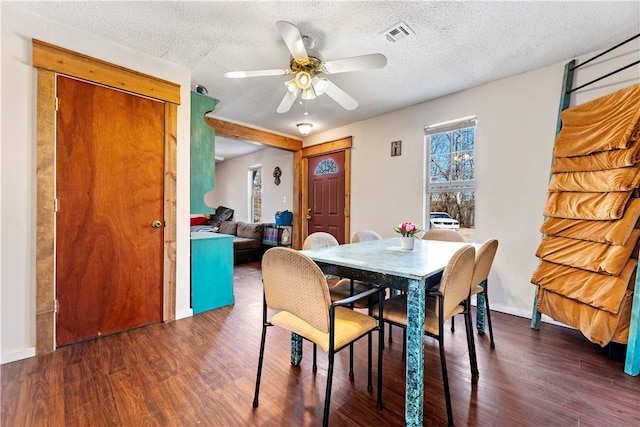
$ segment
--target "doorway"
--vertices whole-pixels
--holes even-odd
[[[32,66],[37,69],[37,125],[36,230],[36,355],[55,350],[56,291],[55,286],[55,195],[54,191],[55,175],[55,132],[56,76],[60,74],[111,87],[126,87],[129,92],[155,99],[164,103],[165,108],[164,153],[164,210],[165,225],[163,229],[162,321],[175,320],[176,276],[175,259],[176,231],[177,107],[180,103],[180,85],[71,51],[34,39],[32,43]]]
[[[343,212],[342,218],[344,225],[344,230],[341,234],[341,238],[334,236],[340,242],[350,242],[350,165],[352,141],[352,137],[346,137],[341,139],[327,142],[303,148],[298,154],[300,167],[299,172],[301,185],[294,189],[294,195],[299,196],[300,204],[299,210],[304,214],[296,216],[294,211],[294,228],[298,227],[303,230],[301,234],[297,236],[294,242],[294,247],[301,248],[304,240],[312,231],[308,226],[307,216],[308,210],[311,205],[310,199],[311,195],[309,188],[313,171],[312,167],[315,163],[312,159],[322,160],[321,156],[327,155],[340,152],[344,155],[342,166],[344,175],[344,191],[340,194],[343,201],[340,208]],[[323,165],[322,168],[329,165]]]
[[[339,151],[331,153],[308,158],[307,192],[308,196],[307,215],[307,226],[308,234],[319,232],[325,232],[333,235],[341,245],[350,240],[345,240],[345,151]]]
[[[163,234],[164,115],[164,103],[139,96],[59,75],[56,83],[58,104],[56,127],[56,294],[57,307],[56,342],[57,347],[162,321]]]

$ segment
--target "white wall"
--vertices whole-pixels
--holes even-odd
[[[189,160],[190,70],[132,50],[13,9],[5,3],[1,3],[1,104],[0,159],[1,163],[0,224],[1,243],[0,248],[0,351],[2,363],[35,355],[35,306],[36,140],[36,71],[31,65],[31,39],[35,38],[49,43],[180,84],[182,104],[178,107],[177,163],[178,184],[177,193],[177,280],[176,310],[178,318],[191,315],[190,303],[189,232]]]
[[[473,115],[477,116],[476,141],[476,242],[482,242],[495,237],[501,241],[490,278],[491,309],[526,317],[531,317],[535,287],[529,281],[538,263],[535,252],[541,240],[539,228],[543,220],[542,213],[546,198],[564,67],[564,62],[555,65],[518,75],[340,128],[308,136],[303,143],[307,146],[353,135],[351,210],[351,230],[374,229],[384,237],[393,237],[392,227],[400,222],[410,220],[420,224],[423,218],[424,126]],[[640,48],[636,43],[610,55],[612,60],[578,70],[574,87],[638,59]],[[572,99],[572,105],[590,100],[638,82],[639,75],[637,66],[577,93]],[[402,139],[402,156],[390,158],[390,142]],[[578,63],[592,56],[578,59]]]
[[[494,236],[501,241],[490,280],[492,309],[530,317],[534,291],[529,279],[538,263],[534,254],[541,238],[539,231],[548,180],[564,64],[556,64],[337,129],[308,136],[305,146],[353,135],[351,229],[371,228],[386,236],[392,236],[391,227],[404,220],[420,221],[422,217],[423,126],[477,114],[477,182],[476,235],[479,242]],[[186,69],[18,11],[2,2],[1,16],[0,211],[0,351],[2,363],[31,356],[35,353],[35,311],[36,113],[35,72],[31,66],[31,37],[180,84],[182,104],[178,109],[177,292],[177,317],[189,316],[189,112],[190,71]],[[216,175],[217,182],[234,178],[246,183],[246,168],[252,164],[263,163],[266,185],[275,165],[284,171],[281,185],[272,189],[275,206],[265,206],[264,219],[270,221],[276,210],[291,209],[292,185],[284,163],[293,161],[289,153],[286,159],[254,158],[236,166],[230,161],[229,178]],[[581,103],[638,81],[638,66],[578,93],[572,103]],[[245,195],[238,192],[235,199],[218,199],[234,208],[238,219],[248,219]],[[633,52],[627,55],[613,54],[612,69],[638,58],[639,46],[635,43]],[[597,71],[599,61],[578,72],[578,85]],[[403,140],[402,156],[390,158],[390,141]],[[287,203],[281,203],[282,196],[287,196]]]
[[[250,166],[261,165],[263,176],[262,180],[263,190],[262,195],[263,201],[262,222],[275,223],[275,212],[287,210],[292,211],[293,189],[293,153],[288,151],[269,147],[258,151],[216,163],[215,176],[215,183],[211,204],[214,208],[220,205],[234,209],[234,220],[249,222],[250,218],[248,207],[248,171]],[[276,166],[280,167],[282,173],[280,177],[281,183],[276,186],[274,182],[273,172]]]

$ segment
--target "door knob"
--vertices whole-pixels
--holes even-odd
[[[153,221],[152,226],[154,228],[161,228],[163,225],[161,221],[157,220],[155,221]]]
[[[312,209],[308,209],[308,212],[306,216],[306,219],[309,220],[313,217],[311,215]]]

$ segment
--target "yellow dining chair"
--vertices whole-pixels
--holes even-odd
[[[329,233],[323,232],[314,232],[307,236],[303,243],[303,250],[309,249],[324,248],[333,246],[337,246],[340,244],[335,237]]]
[[[272,326],[280,327],[296,334],[312,342],[314,349],[314,373],[316,369],[316,346],[328,353],[328,367],[323,419],[323,427],[328,425],[331,391],[335,353],[364,336],[368,336],[368,390],[373,392],[372,381],[372,331],[380,331],[381,321],[347,307],[358,299],[382,292],[383,288],[375,288],[341,301],[331,302],[327,282],[321,270],[309,257],[294,249],[282,247],[275,247],[266,251],[262,260],[262,269],[264,292],[262,334],[253,407],[259,407],[259,392],[267,329]],[[380,338],[378,344],[378,362],[377,407],[382,410],[382,349]],[[268,320],[267,315],[272,311],[276,311]]]
[[[369,290],[371,286],[349,279],[340,279],[337,283],[329,288],[330,296],[332,301],[338,301]],[[339,245],[339,243],[333,235],[325,232],[314,232],[307,237],[303,243],[303,250],[308,249],[325,248]],[[352,304],[352,308],[369,309],[374,304],[378,303],[378,299],[377,294],[373,294],[367,299],[361,299],[356,301]],[[350,379],[354,380],[353,359],[353,346],[351,343],[349,354],[350,364],[349,375]],[[371,233],[355,234],[354,239],[365,238],[376,238]],[[334,276],[324,276],[329,280]]]
[[[360,281],[349,279],[341,279],[336,285],[330,288],[330,292],[332,301],[343,299],[355,294],[363,292],[371,288],[373,286]],[[360,230],[353,235],[351,242],[355,243],[374,240],[380,240],[381,236],[373,230]],[[376,304],[378,302],[374,295],[370,305],[369,301],[361,300],[353,305],[355,308],[364,309],[369,309],[372,304]]]
[[[447,414],[449,425],[453,425],[453,418],[449,387],[444,344],[444,325],[445,321],[457,314],[468,312],[471,287],[475,261],[475,250],[473,246],[467,245],[458,250],[452,257],[445,267],[437,292],[432,293],[436,298],[425,298],[425,313],[424,334],[438,340]],[[385,301],[381,316],[384,321],[404,328],[406,335],[407,319],[407,296],[405,294],[389,298]],[[465,316],[465,322],[467,329],[468,347],[473,383],[477,382],[478,373],[475,349],[469,316]],[[373,310],[374,317],[381,318],[376,306]],[[406,350],[406,340],[405,338],[403,353],[403,358]]]
[[[425,240],[451,241],[456,242],[465,242],[464,235],[458,231],[450,229],[434,229],[424,232],[422,239]]]
[[[490,337],[490,347],[495,348],[488,294],[488,278],[498,247],[498,239],[489,239],[483,243],[476,253],[474,273],[472,283],[471,295],[484,294],[485,310]],[[453,329],[453,318],[452,320],[452,331]]]
[[[453,242],[465,242],[464,235],[458,231],[450,229],[432,229],[425,232],[422,237],[422,240],[452,241]],[[389,328],[389,335],[388,339],[389,343],[393,342],[392,330],[392,326],[390,323]],[[452,333],[455,329],[452,318]]]

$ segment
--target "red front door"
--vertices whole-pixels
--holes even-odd
[[[345,151],[341,151],[308,158],[308,196],[309,204],[307,213],[308,221],[308,234],[321,231],[331,233],[342,245],[345,241]]]

